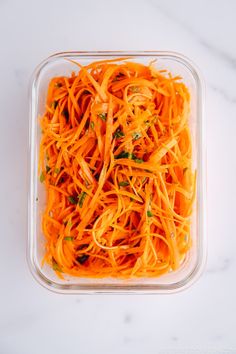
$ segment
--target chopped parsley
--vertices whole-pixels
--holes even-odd
[[[142,134],[139,132],[134,132],[132,135],[133,139],[136,140],[137,140],[142,137]]]
[[[74,196],[69,196],[68,199],[70,203],[76,205],[74,204],[78,204],[81,209],[82,207],[87,194],[86,192],[82,192],[81,194],[77,196],[77,200]]]
[[[82,192],[78,197],[78,203],[80,208],[82,208],[83,204],[87,194],[86,192]]]
[[[118,139],[125,136],[125,134],[123,133],[124,132],[119,129],[118,128],[114,134],[114,137]]]
[[[116,159],[128,158],[134,160],[134,162],[138,163],[142,163],[144,162],[143,159],[137,158],[137,156],[135,154],[126,152],[124,151],[121,152],[121,153],[115,156],[115,160]]]
[[[133,160],[137,163],[143,163],[144,162],[143,159],[136,158]]]
[[[120,186],[124,187],[129,185],[129,182],[127,181],[121,181],[120,183],[119,181],[119,186]]]
[[[105,122],[107,117],[107,114],[106,113],[102,113],[97,115]]]
[[[71,204],[77,204],[77,200],[72,196],[69,196],[68,199]]]
[[[131,154],[127,152],[123,151],[121,153],[115,156],[115,159],[130,158],[130,156]]]
[[[54,271],[62,272],[62,270],[58,264],[56,263],[58,262],[53,261],[52,266]]]
[[[144,184],[146,182],[147,178],[148,177],[144,177],[143,181],[142,179],[142,184]]]
[[[154,216],[153,215],[153,214],[149,209],[147,212],[147,216],[150,217]]]
[[[40,177],[40,181],[42,184],[45,180],[45,176],[43,172],[42,171]]]
[[[65,239],[63,240],[68,241],[73,241],[74,238],[71,236],[67,236],[63,238]]]

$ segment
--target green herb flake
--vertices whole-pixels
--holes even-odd
[[[134,162],[138,163],[142,163],[144,162],[143,159],[137,158],[137,156],[135,154],[131,153],[129,153],[124,151],[119,154],[115,156],[115,160],[116,159],[128,158],[134,160]]]
[[[124,132],[119,129],[118,128],[114,134],[114,137],[118,139],[123,137],[126,135],[123,133]]]
[[[130,158],[134,160],[138,159],[137,158],[137,156],[136,155],[132,153],[132,154],[129,155],[129,159]]]
[[[154,216],[153,215],[153,214],[149,209],[147,212],[147,216],[150,217]]]
[[[143,163],[144,162],[143,159],[142,159],[137,158],[133,160],[137,163]]]
[[[107,116],[107,114],[106,113],[102,113],[98,115],[105,123]]]
[[[56,174],[59,174],[60,172],[60,168],[55,168],[55,170],[54,170]]]
[[[68,226],[71,227],[72,227],[72,221],[70,219],[67,223]]]
[[[93,131],[95,126],[94,122],[90,122],[90,126]]]
[[[139,132],[134,132],[132,135],[133,139],[136,140],[137,140],[142,137],[142,134]]]
[[[125,187],[129,185],[129,182],[127,181],[121,181],[120,183],[119,181],[119,186]]]
[[[144,177],[142,181],[142,185],[143,184],[147,181],[147,177]]]
[[[46,167],[46,173],[48,173],[51,169],[47,164]]]
[[[54,261],[53,260],[52,266],[54,271],[62,272],[62,270],[58,264]]]
[[[72,196],[69,196],[68,199],[71,204],[77,204],[77,200]]]
[[[115,156],[115,159],[129,158],[130,154],[128,152],[122,151],[121,153]]]
[[[63,240],[68,241],[73,241],[74,238],[71,236],[67,236],[63,238],[65,239]]]
[[[78,198],[79,198],[78,203],[80,208],[82,208],[83,204],[87,194],[86,192],[82,192]]]
[[[40,181],[42,184],[45,180],[45,176],[43,172],[42,171],[40,177]]]

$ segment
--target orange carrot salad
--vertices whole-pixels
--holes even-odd
[[[190,224],[196,186],[196,174],[192,169],[192,157],[191,138],[188,120],[190,108],[190,94],[178,75],[173,77],[168,71],[155,69],[153,61],[149,66],[119,59],[94,62],[86,66],[74,62],[78,67],[78,73],[72,73],[70,77],[53,77],[49,84],[45,113],[41,120],[42,133],[39,158],[40,180],[44,184],[47,194],[46,204],[42,219],[43,232],[46,238],[46,252],[44,260],[52,266],[58,276],[63,277],[63,273],[81,277],[156,277],[179,268],[191,246]]]

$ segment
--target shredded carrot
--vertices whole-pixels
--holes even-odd
[[[42,132],[39,159],[40,180],[45,186],[47,198],[42,220],[42,226],[46,241],[44,262],[49,263],[59,277],[63,278],[63,273],[81,277],[157,277],[165,273],[177,270],[184,260],[192,244],[190,230],[192,212],[196,188],[196,172],[192,170],[192,158],[191,135],[189,126],[190,96],[187,88],[179,76],[173,77],[166,71],[156,69],[153,62],[146,66],[129,60],[129,58],[98,61],[85,66],[72,62],[78,66],[78,73],[72,73],[71,77],[54,77],[49,84],[45,113],[40,120]]]

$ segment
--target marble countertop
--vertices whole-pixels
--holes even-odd
[[[26,1],[0,0],[0,41],[2,50],[0,57],[0,160],[1,164],[0,203],[1,236],[0,257],[1,290],[0,297],[0,354],[77,353],[81,354],[144,353],[176,354],[180,353],[217,354],[236,353],[236,258],[235,175],[236,171],[235,156],[236,126],[236,24],[235,20],[236,4],[234,0],[229,1],[145,0],[116,1],[110,0]],[[208,176],[208,260],[205,272],[196,284],[183,293],[167,296],[66,296],[52,293],[38,285],[30,274],[26,261],[27,211],[27,179],[28,85],[31,74],[37,64],[52,53],[67,50],[168,50],[180,52],[192,59],[199,67],[205,79],[206,87],[205,117],[207,122]]]

